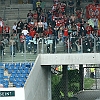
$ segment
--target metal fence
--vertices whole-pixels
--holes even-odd
[[[5,39],[2,41],[4,44],[4,49],[0,52],[2,52],[1,55],[2,55],[1,58],[2,58],[1,60],[2,62],[6,60],[7,60],[7,57],[11,63],[12,61],[13,63],[16,59],[19,60],[19,55],[20,57],[21,55],[20,60],[28,61],[31,60],[35,57],[36,57],[37,54],[44,54],[49,53],[47,54],[63,53],[99,53],[100,51],[100,42],[99,38],[95,37],[93,39],[81,38],[70,37],[66,39],[67,40],[63,42],[63,39],[62,41],[55,39],[45,38],[41,38],[37,39],[33,38],[31,41],[30,39],[27,43],[27,40],[24,40],[24,44],[22,46],[24,47],[21,47],[21,44],[19,39],[17,44],[16,42],[16,44],[12,50],[10,49],[10,45],[4,42],[7,42],[7,39]],[[11,55],[11,50],[12,52],[13,50],[15,52],[15,56],[16,57],[12,56]],[[24,50],[23,52],[19,49],[23,48]],[[9,57],[11,56],[10,60]],[[13,52],[12,53],[13,56],[13,53]],[[13,43],[12,44],[13,46]]]
[[[51,67],[52,77],[51,75],[52,83],[51,81],[52,87],[52,100],[78,100],[78,95],[82,92],[80,91],[87,90],[100,90],[100,73],[99,75],[100,71],[100,65],[95,65],[95,64],[90,65],[86,64],[88,65],[65,65],[67,66],[59,65],[55,65]],[[81,99],[83,100],[85,99],[80,97]],[[90,95],[92,95],[91,93]]]

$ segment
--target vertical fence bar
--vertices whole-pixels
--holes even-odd
[[[37,54],[39,54],[39,39],[37,39]]]
[[[24,59],[26,63],[26,40],[24,40]]]
[[[94,53],[96,53],[96,40],[94,36]]]
[[[2,49],[1,60],[3,63],[4,55],[4,51]]]
[[[55,38],[55,53],[57,53],[57,49],[56,40]]]
[[[12,41],[11,47],[12,51],[11,50],[12,62],[12,64],[14,60],[13,57],[13,52],[14,54],[13,50],[14,52],[13,43]]]
[[[44,51],[44,39],[42,37],[42,47],[41,52],[43,55]]]
[[[81,37],[81,53],[83,53],[83,42]]]
[[[69,37],[67,41],[68,41],[68,53],[70,53],[70,49],[69,51],[70,47],[70,46],[69,42],[70,44]]]

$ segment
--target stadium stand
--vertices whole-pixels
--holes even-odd
[[[2,84],[4,88],[13,87],[23,87],[30,72],[34,64],[32,63],[2,63],[4,64],[0,64],[2,65],[0,69],[0,84]]]

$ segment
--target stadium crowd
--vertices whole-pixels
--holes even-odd
[[[31,53],[34,48],[34,53],[38,52],[37,51],[37,41],[38,39],[40,44],[42,39],[43,39],[45,44],[47,43],[47,53],[50,53],[50,44],[45,41],[53,40],[52,41],[52,53],[55,53],[55,43],[57,43],[62,42],[65,48],[65,53],[67,49],[68,51],[68,45],[71,53],[73,48],[75,48],[75,51],[80,52],[83,47],[83,53],[92,52],[94,52],[94,45],[96,40],[96,45],[98,49],[98,52],[100,52],[100,38],[99,40],[100,33],[100,27],[99,22],[100,20],[98,16],[94,15],[87,19],[86,18],[84,15],[84,12],[82,8],[81,9],[81,4],[80,0],[77,0],[76,5],[78,5],[79,6],[75,6],[75,2],[72,1],[74,0],[69,0],[68,2],[62,1],[64,2],[60,2],[60,0],[54,0],[54,3],[51,10],[47,11],[46,10],[45,8],[41,7],[41,2],[44,2],[39,0],[36,3],[36,8],[33,14],[31,10],[30,9],[27,15],[27,20],[24,21],[20,20],[18,21],[20,22],[15,22],[11,29],[6,23],[3,28],[2,17],[0,20],[0,25],[1,25],[0,29],[0,33],[2,33],[1,46],[1,51],[4,50],[4,45],[9,46],[10,44],[10,51],[12,56],[12,45],[13,47],[13,54],[15,57],[15,52],[24,52],[24,46],[26,43],[26,50]],[[94,6],[96,6],[100,5],[96,3],[96,5]]]

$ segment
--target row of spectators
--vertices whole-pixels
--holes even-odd
[[[48,39],[53,41],[51,42],[52,46],[52,53],[55,53],[55,43],[57,43],[62,42],[65,47],[65,51],[67,51],[68,53],[68,49],[70,49],[69,51],[70,53],[74,49],[79,52],[81,52],[83,46],[83,52],[95,52],[93,51],[94,43],[95,43],[94,39],[96,36],[96,42],[100,43],[99,42],[99,38],[100,34],[99,23],[98,25],[99,20],[95,17],[94,18],[90,18],[88,21],[83,18],[81,10],[79,9],[75,12],[70,15],[67,13],[66,15],[66,3],[64,2],[57,1],[52,5],[52,9],[50,11],[46,12],[45,12],[40,5],[37,6],[35,11],[33,14],[31,10],[30,9],[27,15],[27,20],[24,22],[21,20],[13,25],[12,29],[8,28],[9,26],[6,25],[4,29],[4,34],[7,33],[8,33],[6,40],[6,43],[8,39],[8,45],[10,42],[10,50],[12,55],[12,44],[13,46],[13,54],[15,57],[15,52],[25,52],[24,47],[24,45],[26,45],[26,49],[28,52],[32,52],[32,49],[34,49],[34,53],[36,53],[37,47],[37,40],[40,40],[40,44],[41,43],[41,39],[48,40]],[[47,44],[47,52],[50,53],[50,44]],[[10,30],[12,34],[10,35],[9,36]],[[69,1],[72,2],[72,0]],[[81,41],[82,38],[82,43]],[[12,43],[13,41],[13,45]],[[47,43],[46,41],[45,43]],[[98,51],[100,51],[99,49]]]

